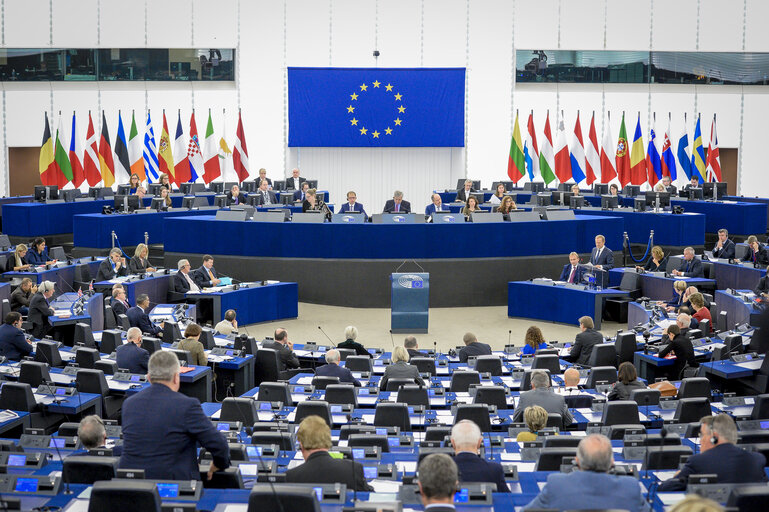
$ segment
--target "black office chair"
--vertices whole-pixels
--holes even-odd
[[[141,348],[147,350],[150,355],[157,351],[162,350],[162,343],[160,339],[156,337],[146,336],[142,336]]]
[[[386,387],[384,391],[399,391],[402,386],[415,384],[415,379],[401,378],[393,378],[387,380]]]
[[[568,395],[564,396],[564,399],[568,408],[570,409],[585,408],[589,408],[593,406],[594,396],[588,395],[579,394],[577,395]]]
[[[704,377],[692,377],[690,378],[686,378],[681,381],[677,394],[677,398],[692,398],[703,397],[709,399],[711,398],[711,388],[709,379]]]
[[[450,386],[450,391],[455,392],[468,392],[469,388],[471,384],[480,384],[480,374],[476,371],[457,371],[452,374]]]
[[[20,367],[18,381],[22,383],[26,383],[35,388],[44,383],[52,381],[50,373],[47,364],[35,361],[22,361]]]
[[[331,425],[332,427],[330,406],[327,401],[313,400],[306,400],[299,403],[295,411],[295,415],[294,424],[300,424],[303,419],[308,416],[315,415],[320,417],[325,420],[330,429]]]
[[[101,359],[95,362],[94,369],[103,371],[105,375],[114,375],[118,369],[117,362],[112,360],[106,359]]]
[[[609,439],[612,440],[624,440],[626,433],[629,431],[642,433],[646,436],[646,429],[643,425],[637,424],[618,424],[610,426]],[[645,438],[647,441],[647,445],[650,438],[648,436]],[[673,436],[669,436],[667,439],[673,440]],[[678,443],[680,445],[680,438]]]
[[[680,462],[682,456],[691,456],[693,452],[692,447],[681,445],[665,445],[663,446],[653,446],[647,447],[647,452],[644,464],[642,469],[647,470],[678,470]]]
[[[710,320],[704,319],[699,321],[698,328],[702,333],[703,336],[710,336],[711,333]]]
[[[87,369],[93,369],[96,361],[100,360],[100,355],[98,350],[91,348],[78,348],[75,352],[75,361],[79,366],[80,368]]]
[[[582,437],[578,436],[564,435],[557,436],[548,436],[544,437],[544,442],[543,447],[548,448],[577,448]]]
[[[762,394],[755,397],[754,407],[751,413],[750,419],[769,419],[769,394]]]
[[[374,426],[386,427],[391,426],[398,427],[403,431],[410,431],[411,427],[408,408],[407,404],[399,403],[380,403],[376,405],[374,421]]]
[[[358,405],[356,392],[354,385],[347,383],[343,384],[328,384],[325,388],[325,394],[324,399],[330,404],[339,404],[344,405],[351,404],[354,409]]]
[[[548,413],[548,418],[546,423],[546,427],[556,427],[559,431],[563,429],[564,425],[563,424],[563,416],[559,413]]]
[[[455,424],[463,420],[471,420],[480,428],[482,432],[491,432],[491,426],[490,415],[488,407],[486,404],[461,404],[457,406],[455,417]]]
[[[535,471],[560,471],[560,468],[565,457],[575,457],[577,454],[577,448],[571,448],[557,447],[551,448],[543,447],[540,451],[538,459],[535,467]]]
[[[75,324],[74,330],[74,334],[73,343],[75,344],[82,343],[85,347],[92,348],[97,348],[96,345],[91,326],[91,324],[79,322]]]
[[[200,481],[202,481],[204,489],[243,489],[245,488],[242,476],[239,467],[235,466],[222,470],[217,471],[213,474],[211,479],[208,479],[208,466],[200,466]]]
[[[58,430],[57,435],[63,437],[74,437],[78,435],[79,423],[75,422],[65,422],[60,425]]]
[[[83,290],[88,290],[90,286],[92,279],[90,268],[88,264],[81,264],[76,266],[74,270],[73,287],[74,290],[82,289]]]
[[[329,385],[337,384],[341,383],[339,377],[321,376],[314,376],[310,384],[317,390],[326,390]]]
[[[558,355],[549,354],[543,355],[538,354],[534,356],[531,367],[532,370],[539,369],[548,370],[551,375],[561,373],[560,363]]]
[[[191,364],[192,358],[191,352],[187,350],[177,349],[171,348],[167,350],[176,355],[178,359],[181,366],[188,366]]]
[[[117,319],[113,309],[110,305],[105,304],[104,309],[104,329],[117,329]]]
[[[120,413],[125,396],[110,395],[109,387],[104,372],[100,370],[83,368],[78,370],[76,376],[76,381],[80,392],[98,394],[102,396],[102,417],[109,419],[119,419]]]
[[[697,421],[706,416],[710,416],[712,413],[708,399],[703,397],[699,397],[697,398],[684,398],[679,400],[674,416],[674,421],[677,423],[688,423]]]
[[[493,355],[484,355],[476,357],[475,371],[479,373],[489,373],[493,376],[502,376],[502,363],[500,357]]]
[[[345,367],[349,370],[355,372],[369,372],[373,371],[373,359],[367,356],[352,355],[345,358]]]
[[[742,485],[733,487],[726,501],[726,506],[728,510],[737,510],[740,512],[764,512],[769,501],[769,487],[764,484],[757,484],[753,485]]]
[[[525,370],[521,385],[520,391],[526,391],[531,390],[531,380],[532,370]],[[551,373],[547,370],[543,370],[547,373],[549,380],[549,385],[552,386],[552,380]]]
[[[296,449],[295,443],[292,435],[288,432],[258,431],[252,434],[251,439],[251,443],[255,445],[278,445],[280,451],[292,451]]]
[[[412,406],[417,405],[421,405],[428,409],[430,408],[428,391],[426,387],[414,384],[410,384],[406,385],[403,385],[399,388],[396,401],[400,403],[405,403]]]
[[[613,366],[596,366],[591,368],[588,377],[585,388],[594,389],[600,383],[612,384],[617,381],[617,369]]]
[[[63,481],[74,484],[93,484],[98,481],[106,481],[114,479],[118,470],[119,457],[107,457],[88,455],[71,455],[62,460],[62,477]]]
[[[638,409],[638,405],[635,401],[627,400],[615,401],[607,402],[604,407],[602,419],[602,424],[608,426],[619,424],[640,424]]]
[[[274,349],[259,349],[256,354],[255,363],[255,385],[259,386],[263,382],[275,382],[279,380],[280,368],[279,357],[277,353]]]
[[[617,335],[615,343],[615,349],[617,353],[617,366],[623,362],[634,362],[634,355],[637,348],[636,333],[631,331],[629,332],[621,333]]]
[[[293,403],[288,383],[280,382],[262,382],[259,387],[257,400],[260,401],[281,402],[285,406],[291,406]]]
[[[234,397],[227,397],[222,402],[219,420],[227,422],[241,422],[245,426],[251,426],[258,421],[257,403],[252,398]]]
[[[627,323],[629,303],[637,298],[641,296],[641,287],[640,274],[633,272],[624,272],[619,288],[617,289],[629,292],[629,295],[625,297],[614,297],[605,299],[604,318],[621,323]]]
[[[339,439],[344,440],[349,439],[349,437],[356,434],[376,435],[376,429],[373,425],[351,424],[344,424],[346,425],[341,425],[340,430]]]
[[[0,390],[0,409],[9,409],[15,411],[29,412],[29,426],[33,428],[41,428],[45,430],[46,434],[50,434],[56,431],[60,423],[62,423],[65,417],[60,414],[47,413],[43,406],[39,406],[36,402],[31,386],[26,383],[5,382]]]
[[[93,484],[88,507],[88,512],[132,512],[139,510],[150,512],[161,512],[162,501],[155,483],[131,479],[127,480],[98,481]]]
[[[352,434],[348,436],[348,447],[363,447],[378,446],[380,449],[380,453],[390,453],[388,438],[386,435],[379,435],[367,433],[362,434]]]
[[[635,389],[630,392],[629,399],[635,401],[640,406],[646,406],[659,405],[661,394],[660,390],[652,389]]]
[[[764,444],[769,443],[769,430],[757,430],[747,431],[743,430],[738,432],[738,437],[737,444],[743,445],[748,444],[754,445],[757,444]]]
[[[354,356],[358,353],[353,349],[339,348],[335,349],[340,353],[340,361],[346,361],[347,357]]]
[[[320,503],[312,487],[296,486],[285,484],[262,484],[256,483],[252,489],[249,499],[247,512],[321,512]]]
[[[473,403],[478,404],[484,404],[496,406],[498,410],[503,410],[509,408],[506,401],[506,392],[504,387],[500,386],[481,386],[476,388],[476,392]]]
[[[58,349],[58,345],[54,342],[40,340],[36,345],[35,356],[34,360],[40,362],[46,363],[51,367],[63,367],[67,364],[62,359]]]
[[[116,316],[116,321],[118,328],[124,331],[126,331],[131,327],[130,322],[126,314],[119,314],[117,315]]]
[[[435,376],[437,372],[436,369],[435,360],[431,358],[425,357],[415,357],[410,359],[409,363],[417,367],[420,374],[425,373],[429,373],[431,376]]]
[[[428,426],[425,432],[425,441],[443,441],[446,437],[451,435],[451,427],[445,426]]]
[[[593,367],[596,366],[615,366],[617,363],[617,354],[615,346],[613,343],[604,343],[600,344],[594,345],[590,356],[588,360],[587,366]]]
[[[102,331],[102,336],[100,344],[100,349],[101,353],[110,354],[116,351],[117,347],[123,344],[122,332],[115,329],[111,329]]]

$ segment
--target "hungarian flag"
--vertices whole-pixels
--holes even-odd
[[[76,127],[76,115],[73,111],[71,135],[69,150],[69,159],[72,171],[72,182],[75,188],[79,188],[85,180],[85,175],[80,156],[82,152]]]
[[[189,160],[187,156],[187,141],[185,141],[179,112],[176,133],[174,143],[174,151],[177,159],[174,163],[174,169],[175,181],[179,184],[189,182],[191,178],[191,174]]]
[[[55,157],[56,167],[58,172],[56,173],[57,181],[56,185],[60,188],[62,188],[72,181],[72,170],[68,156],[68,152],[65,148],[66,144],[62,141],[64,134],[62,127],[62,117],[60,112],[56,137],[55,152]]]
[[[714,113],[711,130],[711,136],[708,148],[706,167],[707,169],[708,180],[720,182],[721,180],[721,174],[720,159],[716,129],[716,118]]]
[[[623,188],[631,181],[630,164],[629,147],[625,123],[625,116],[623,111],[615,158],[616,170],[620,183]]]
[[[135,120],[135,114],[132,110],[132,119],[128,142],[128,157],[130,164],[130,170],[131,174],[137,174],[139,178],[140,182],[145,182],[146,178],[142,144],[142,139],[139,135]]]
[[[554,160],[553,145],[549,119],[549,112],[548,110],[544,130],[544,137],[540,154],[540,171],[544,181],[548,185],[555,179],[555,175],[553,171],[555,167]]]
[[[56,185],[58,183],[56,163],[54,157],[54,143],[52,139],[48,118],[46,111],[45,119],[44,133],[39,158],[39,171],[41,182],[45,186]]]
[[[168,128],[165,112],[163,109],[163,126],[158,147],[158,168],[160,173],[165,173],[168,177],[171,184],[176,182],[174,174],[174,164],[173,155]]]
[[[115,161],[115,180],[121,183],[128,183],[130,180],[130,170],[131,166],[128,154],[127,141],[124,130],[120,110],[119,112],[118,126],[115,144],[115,155],[117,158]]]
[[[191,177],[190,181],[197,182],[202,177],[204,170],[203,156],[201,151],[194,113],[193,111],[190,122],[190,138],[187,153],[187,157],[189,162]]]
[[[90,187],[96,186],[101,180],[100,163],[98,155],[97,139],[90,111],[89,112],[89,123],[87,131],[87,137],[83,164],[85,177]]]
[[[572,177],[571,161],[570,160],[569,149],[566,142],[565,130],[563,118],[563,113],[562,113],[559,121],[555,152],[555,173],[561,183],[565,182]]]
[[[518,112],[516,111],[513,134],[511,140],[508,163],[508,175],[513,182],[517,183],[525,174],[525,157],[523,151],[523,145],[518,120]]]
[[[571,166],[571,175],[575,183],[579,183],[586,178],[584,171],[585,167],[585,155],[582,131],[579,116],[579,111],[577,111],[577,117],[574,129],[573,140],[569,154]]]
[[[248,155],[241,114],[239,111],[238,127],[237,127],[235,144],[233,150],[233,165],[239,181],[243,182],[250,176]]]
[[[221,168],[219,160],[217,141],[215,140],[210,108],[203,150],[204,171],[203,175],[203,179],[206,184],[210,183],[221,175]]]
[[[586,163],[586,179],[588,185],[592,185],[596,180],[597,173],[600,171],[600,163],[599,148],[597,140],[597,135],[594,120],[594,111],[593,113],[589,130],[588,142],[585,149]]]
[[[112,150],[109,137],[108,129],[106,121],[106,117],[103,110],[103,116],[101,137],[99,143],[99,160],[102,180],[105,187],[112,187],[115,182],[114,165],[112,154]]]
[[[617,173],[615,168],[615,164],[612,158],[612,150],[611,133],[610,116],[607,112],[607,121],[604,130],[604,137],[603,137],[600,157],[601,183],[608,183],[617,177]]]
[[[527,134],[524,146],[524,153],[530,181],[534,181],[534,179],[540,176],[540,171],[539,152],[533,118],[533,110],[532,110],[528,119],[527,130]]]

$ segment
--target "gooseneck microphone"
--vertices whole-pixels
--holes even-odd
[[[318,327],[318,328],[324,335],[333,346],[336,347],[336,345],[332,340],[322,328],[319,324]]]
[[[392,329],[390,329],[389,332],[391,340],[391,343],[394,350],[395,347],[394,342]]]

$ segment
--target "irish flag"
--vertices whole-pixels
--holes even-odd
[[[525,160],[521,135],[518,120],[518,113],[517,110],[514,124],[514,128],[510,147],[508,165],[508,174],[511,180],[517,183],[518,180],[525,175]]]
[[[132,121],[129,135],[128,146],[128,154],[131,174],[137,174],[141,182],[145,182],[146,178],[143,150],[143,140],[139,135],[135,120],[135,115],[132,110]]]

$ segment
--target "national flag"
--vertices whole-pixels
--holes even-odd
[[[82,287],[83,286],[79,287],[77,293],[78,297],[82,297],[83,296]]]
[[[710,142],[708,147],[707,160],[706,164],[708,180],[720,182],[721,180],[721,173],[720,158],[716,128],[716,118],[714,113],[711,130],[711,135]]]
[[[525,174],[525,156],[523,152],[523,145],[518,120],[518,112],[516,111],[513,133],[510,146],[508,164],[508,175],[513,182],[517,183]]]
[[[526,155],[526,166],[528,170],[530,181],[533,181],[540,176],[540,159],[533,118],[533,110],[528,118],[527,131],[527,135],[525,140],[524,151]]]
[[[586,179],[588,185],[592,185],[596,180],[597,173],[600,171],[600,163],[599,148],[597,140],[597,135],[594,120],[594,111],[593,113],[590,126],[587,146],[585,147],[586,167]]]
[[[176,181],[174,174],[174,164],[172,148],[165,114],[163,110],[163,126],[158,147],[158,169],[160,173],[165,173],[168,177],[171,184],[175,183]]]
[[[564,123],[563,118],[563,112],[561,112],[558,126],[555,150],[555,173],[558,179],[561,183],[565,182],[572,177],[572,172],[568,146],[566,140]]]
[[[249,163],[246,142],[241,115],[239,111],[238,127],[237,127],[235,144],[232,152],[233,156],[233,166],[240,182],[246,181],[249,176]]]
[[[214,132],[210,109],[209,110],[209,114],[203,150],[204,170],[203,179],[206,184],[210,183],[221,175],[221,168],[219,160],[219,156],[217,150],[217,143],[214,137]]]
[[[218,155],[221,171],[221,181],[226,182],[235,182],[239,180],[233,166],[232,154],[233,154],[226,141],[226,121],[223,116],[222,123],[222,129],[218,144]]]
[[[72,181],[72,169],[69,160],[67,150],[64,148],[69,146],[63,141],[64,133],[62,125],[62,117],[60,112],[59,117],[55,147],[55,161],[58,172],[56,174],[58,182],[56,183],[59,188],[62,188]]]
[[[174,154],[176,155],[176,159],[174,163],[174,170],[175,180],[177,184],[185,183],[190,181],[191,175],[189,161],[187,154],[188,143],[185,139],[181,123],[180,112],[179,110],[176,132],[174,142]]]
[[[646,162],[643,143],[642,132],[640,124],[640,113],[639,113],[633,141],[631,148],[630,161],[630,182],[634,185],[641,185],[647,181],[646,166]]]
[[[615,164],[612,157],[616,152],[612,149],[611,134],[610,115],[607,114],[606,126],[604,128],[604,137],[603,137],[600,157],[601,183],[608,183],[617,177],[617,173],[615,168]]]
[[[130,170],[131,174],[137,174],[139,178],[140,182],[145,182],[146,178],[145,168],[142,145],[142,140],[138,134],[138,131],[135,120],[135,114],[132,110],[132,120],[128,143],[128,154],[130,165]]]
[[[631,180],[629,146],[625,124],[625,114],[623,113],[621,124],[619,133],[615,158],[616,170],[621,187],[624,188]]]
[[[54,157],[54,143],[52,139],[47,113],[46,111],[45,119],[44,133],[39,158],[39,171],[41,182],[45,186],[53,185],[57,185],[58,181],[56,163]]]
[[[115,180],[119,183],[128,183],[130,180],[130,164],[127,146],[127,141],[122,122],[121,112],[119,111],[118,125],[114,151],[116,158],[114,162],[115,166],[115,170],[114,174]]]
[[[660,152],[657,147],[657,142],[655,130],[656,122],[656,116],[655,114],[650,131],[650,137],[647,152],[646,163],[648,184],[653,187],[662,177],[662,172]]]
[[[686,114],[684,114],[683,132],[678,141],[676,157],[678,161],[678,165],[683,172],[678,175],[679,185],[683,185],[691,179],[692,170],[691,163],[691,157],[689,153],[689,147],[688,132]]]
[[[662,176],[668,176],[671,178],[671,182],[675,182],[677,177],[677,170],[670,137],[670,116],[668,125],[664,135],[661,158],[661,164]]]
[[[73,112],[70,144],[69,149],[69,159],[72,170],[72,182],[75,188],[79,188],[85,180],[85,174],[80,155],[82,154],[81,146],[76,127],[76,117],[75,112]]]
[[[540,171],[544,182],[549,185],[556,178],[553,169],[555,168],[552,138],[548,110],[544,130],[544,137],[540,154]]]
[[[105,113],[103,112],[102,128],[101,137],[99,143],[99,159],[101,174],[104,187],[112,187],[115,182],[115,177],[114,164]]]
[[[582,132],[579,117],[579,111],[577,111],[577,118],[575,124],[573,137],[571,147],[569,151],[569,155],[571,167],[571,175],[575,183],[579,183],[585,179],[585,153]]]
[[[193,110],[190,121],[190,138],[187,151],[187,156],[190,168],[190,181],[197,182],[202,176],[204,172],[204,167],[203,156],[201,151],[194,114]]]
[[[692,173],[698,174],[700,183],[704,183],[706,178],[706,158],[704,153],[704,149],[702,141],[700,119],[699,115],[695,127],[692,155]]]
[[[89,122],[87,132],[87,137],[83,164],[85,176],[89,186],[96,186],[102,179],[100,168],[100,161],[98,155],[97,139],[90,111],[89,112]]]
[[[150,112],[148,111],[144,140],[143,152],[144,168],[145,174],[149,183],[157,182],[159,178],[157,148],[155,140],[154,131],[151,120]]]

